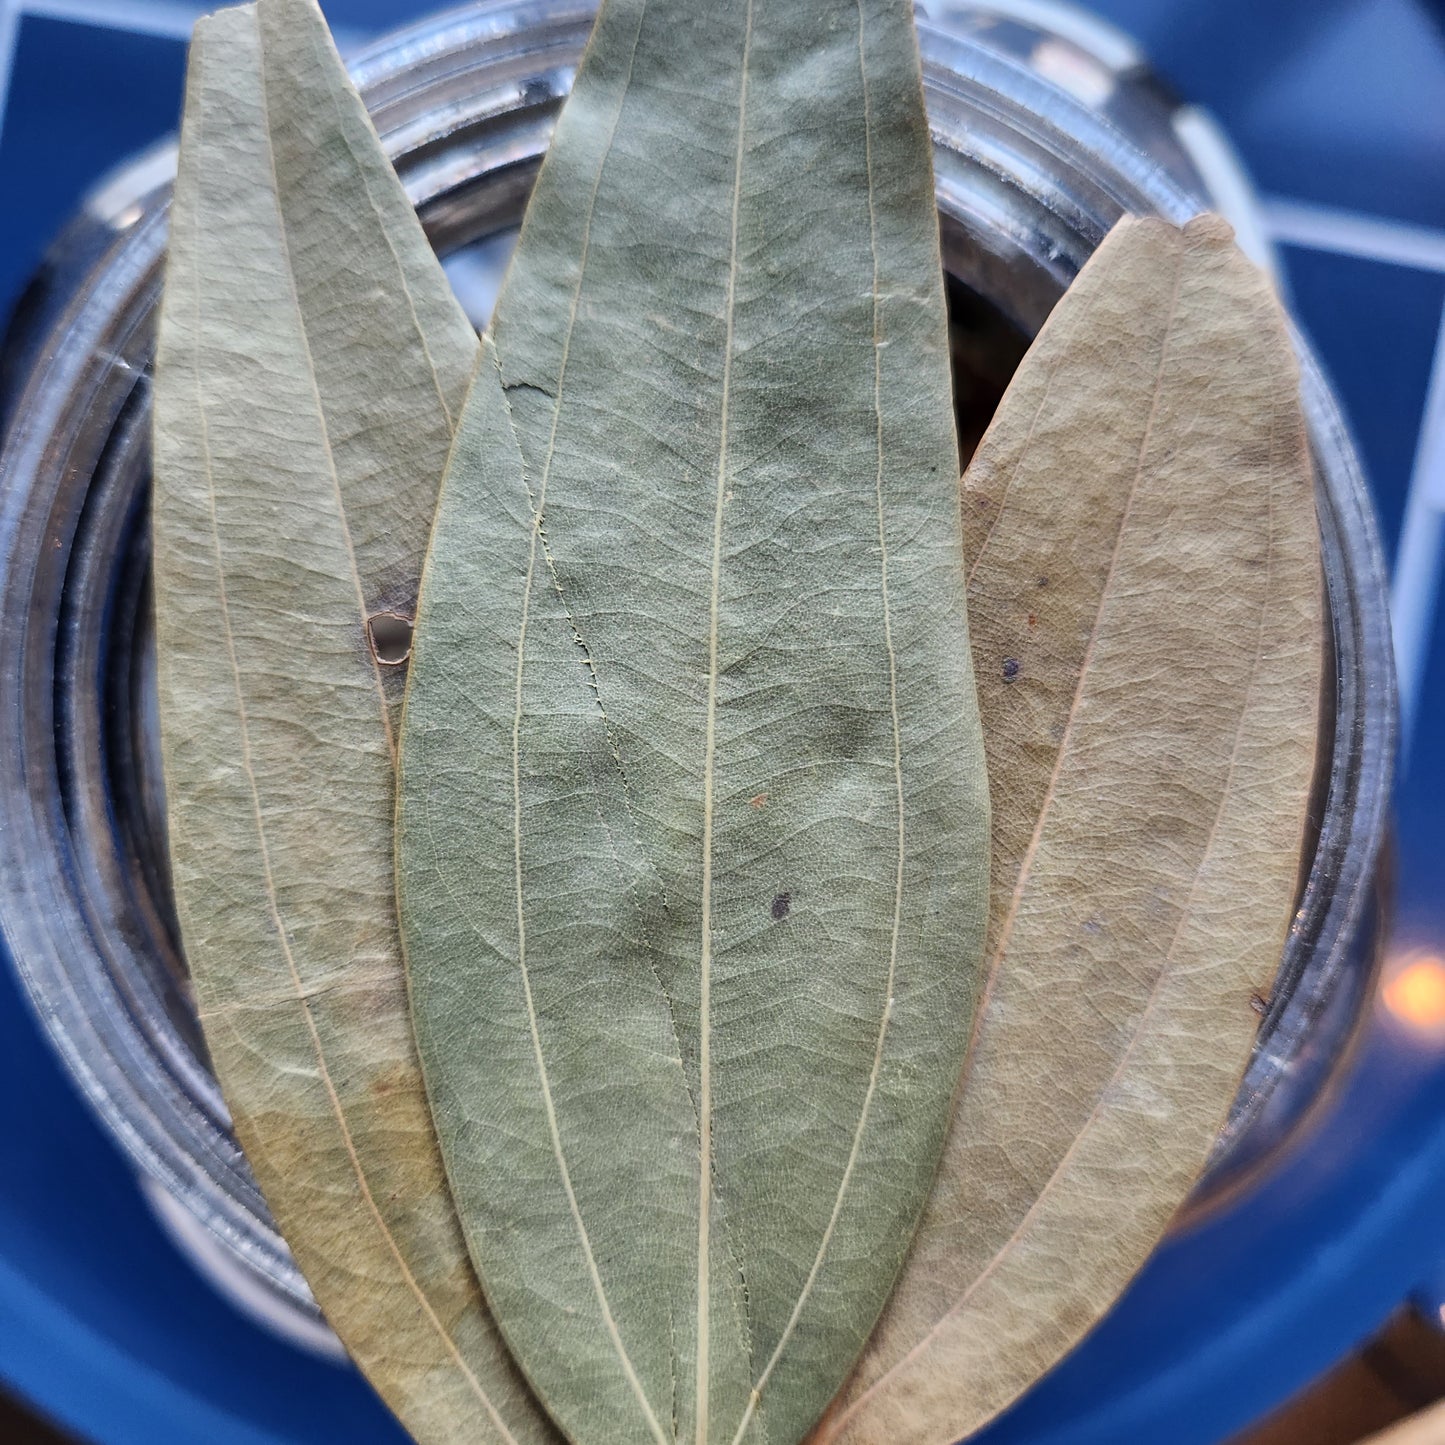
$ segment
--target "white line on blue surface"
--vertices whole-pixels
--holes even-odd
[[[0,0],[0,137],[3,137],[9,92],[21,22],[26,17],[46,18],[99,27],[169,38],[188,39],[196,19],[208,7],[184,3],[180,0]]]
[[[1445,550],[1445,314],[1443,310],[1420,432],[1419,433],[1392,582],[1391,611],[1401,709],[1401,773],[1405,772],[1436,615]]]
[[[1407,497],[1391,585],[1391,619],[1399,692],[1401,732],[1400,772],[1405,773],[1437,617],[1442,572],[1445,568],[1445,319],[1442,315]],[[1445,273],[1445,231],[1382,217],[1281,197],[1270,197],[1261,205],[1275,242],[1437,273]]]
[[[11,75],[13,68],[19,25],[19,13],[17,0],[0,0],[0,133],[2,135]]]
[[[1425,270],[1445,272],[1445,230],[1413,225],[1402,221],[1283,197],[1267,197],[1261,202],[1266,222],[1276,242]]]
[[[197,18],[212,6],[185,3],[181,0],[19,0],[19,7],[25,15],[72,22],[155,36],[188,39]]]
[[[189,3],[185,0],[0,0],[0,135],[3,135],[7,99],[21,20],[26,17],[49,19],[170,39],[189,40],[196,20],[215,5],[207,3]],[[332,30],[339,48],[347,55],[371,38],[368,33],[345,27]]]

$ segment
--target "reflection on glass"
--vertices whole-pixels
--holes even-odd
[[[1412,950],[1387,960],[1380,995],[1382,1004],[1389,1017],[1411,1034],[1425,1041],[1445,1045],[1445,959],[1438,954],[1423,950]]]

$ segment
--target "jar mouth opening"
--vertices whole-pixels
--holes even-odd
[[[151,185],[117,227],[47,335],[0,465],[0,627],[8,664],[1,672],[0,806],[14,822],[0,843],[0,927],[49,1031],[93,1105],[138,1161],[280,1295],[308,1313],[315,1309],[234,1140],[198,1027],[170,906],[163,792],[157,756],[148,554],[149,368],[164,239],[166,191]],[[1121,210],[1153,211],[1180,221],[1201,207],[1090,113],[993,51],[922,25],[962,444],[970,450],[1047,310]],[[1393,746],[1393,684],[1379,552],[1363,484],[1338,412],[1306,348],[1302,350],[1303,393],[1317,462],[1319,509],[1331,625],[1309,852],[1296,917],[1252,1062],[1198,1197],[1216,1198],[1263,1154],[1282,1067],[1307,1053],[1308,1034],[1331,1011],[1356,1007],[1368,964],[1347,955],[1368,908]],[[434,244],[454,274],[480,253],[494,256],[520,215],[591,22],[591,8],[574,0],[482,5],[415,26],[360,56],[353,69]]]

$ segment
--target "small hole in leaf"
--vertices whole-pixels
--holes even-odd
[[[1002,664],[1002,672],[1003,680],[1007,683],[1011,683],[1017,679],[1020,674],[1020,662],[1014,658],[1005,658]]]
[[[411,652],[413,633],[413,619],[390,611],[374,614],[368,620],[368,634],[373,654],[377,662],[386,666],[398,666],[407,662]]]

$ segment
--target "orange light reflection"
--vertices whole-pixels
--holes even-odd
[[[1405,955],[1387,967],[1381,990],[1381,1001],[1392,1018],[1413,1033],[1435,1040],[1445,1040],[1445,960],[1435,954],[1417,953]]]

